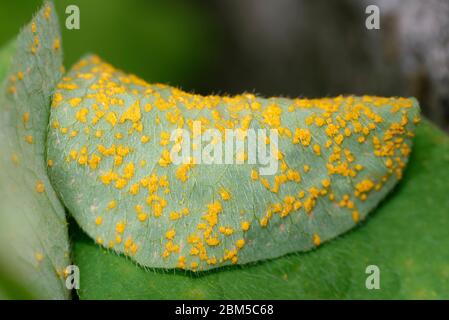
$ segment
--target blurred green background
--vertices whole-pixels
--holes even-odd
[[[216,63],[215,59],[220,42],[220,31],[214,27],[213,18],[206,8],[193,1],[176,1],[114,0],[110,1],[90,0],[56,0],[55,3],[62,28],[65,65],[70,68],[85,53],[95,53],[114,65],[128,72],[135,73],[149,81],[163,82],[193,90],[197,87],[202,88],[202,80]],[[0,43],[4,43],[15,36],[21,27],[27,23],[43,2],[39,0],[9,1],[1,0],[0,5]],[[81,25],[79,30],[68,30],[65,26],[65,8],[71,4],[76,4],[80,9]]]
[[[95,53],[118,68],[134,73],[148,81],[166,83],[201,94],[233,94],[248,91],[264,95],[317,97],[344,94],[364,94],[406,96],[418,97],[425,115],[442,128],[449,131],[449,32],[449,4],[448,0],[418,1],[396,0],[340,0],[336,1],[318,0],[188,0],[56,0],[56,4],[62,28],[66,68],[70,66],[86,53]],[[38,0],[0,0],[0,44],[16,36],[20,27],[27,23],[42,1]],[[67,30],[64,26],[66,17],[65,8],[72,3],[78,5],[81,13],[81,30]],[[367,30],[365,26],[367,4],[378,4],[381,14],[381,30]]]

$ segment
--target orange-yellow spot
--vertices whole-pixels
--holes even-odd
[[[45,186],[42,181],[38,181],[35,186],[35,188],[38,193],[42,193],[45,192]]]
[[[39,263],[43,261],[44,257],[44,255],[40,252],[35,252],[34,256],[37,262],[39,262]]]
[[[69,102],[72,107],[76,107],[77,106],[81,103],[82,99],[80,98],[73,98],[69,100]]]
[[[54,39],[53,44],[53,49],[56,50],[60,49],[60,40],[61,39],[58,38]]]
[[[158,162],[160,166],[165,167],[171,164],[172,162],[171,155],[169,151],[165,150],[162,153],[161,157]]]
[[[103,217],[101,216],[97,216],[95,220],[95,224],[97,225],[101,225],[103,222]]]
[[[358,211],[353,211],[352,214],[352,218],[354,222],[358,222],[360,219],[360,215]]]
[[[25,138],[25,141],[30,144],[34,143],[33,142],[33,136],[29,135],[28,134]]]
[[[84,123],[88,122],[87,121],[87,118],[86,118],[89,111],[87,108],[83,108],[77,111],[75,116],[78,121]]]
[[[321,154],[321,149],[319,145],[318,144],[314,144],[313,148],[313,152],[314,151],[316,155],[320,156]]]
[[[116,225],[116,232],[120,234],[121,234],[125,231],[126,225],[125,223],[121,221],[122,222],[118,222]]]
[[[140,120],[141,119],[140,104],[140,100],[136,100],[122,115],[120,118],[120,123],[123,123],[128,120],[134,123]]]
[[[315,246],[319,246],[321,244],[321,240],[318,234],[314,234],[313,237],[313,242]]]
[[[223,188],[220,191],[220,195],[223,200],[226,201],[227,201],[231,199],[231,195],[229,191]]]
[[[115,200],[111,200],[107,205],[106,209],[109,210],[113,209],[117,207],[117,202]]]
[[[141,222],[145,222],[148,218],[148,214],[143,212],[141,214],[140,212],[137,216],[139,221]]]
[[[248,231],[250,227],[250,222],[246,221],[243,221],[241,224],[241,229],[244,231]]]
[[[115,126],[118,120],[116,114],[113,112],[109,112],[106,116],[105,118],[111,125],[113,127]]]
[[[150,138],[149,136],[145,135],[144,134],[141,138],[141,142],[145,144],[145,143],[149,142]]]
[[[29,122],[30,116],[29,112],[25,112],[22,117],[23,122],[25,123]]]
[[[165,237],[169,240],[173,240],[174,236],[175,238],[176,232],[174,229],[170,229],[172,230],[168,230],[165,235]]]
[[[240,239],[236,241],[236,246],[239,250],[240,249],[245,245],[245,241],[244,239]]]

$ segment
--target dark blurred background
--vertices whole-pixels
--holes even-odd
[[[56,4],[62,27],[66,66],[69,67],[84,54],[94,52],[117,67],[136,74],[151,82],[163,82],[202,94],[232,94],[247,91],[265,95],[316,97],[344,94],[364,94],[406,96],[416,96],[420,101],[424,114],[443,129],[449,132],[449,0],[205,0],[56,0]],[[42,3],[37,0],[0,0],[0,44],[12,38]],[[64,26],[66,17],[65,8],[70,4],[78,4],[81,14],[81,30],[67,30]],[[371,4],[378,5],[381,13],[380,30],[367,30],[365,26],[365,7]]]

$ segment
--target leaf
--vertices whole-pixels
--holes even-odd
[[[12,55],[13,57],[13,55],[15,48],[15,43],[14,41],[10,41],[9,43],[3,46],[0,50],[0,81],[3,82],[3,78],[4,80],[10,61]]]
[[[58,22],[52,3],[46,3],[19,35],[0,55],[0,73],[3,77],[0,94],[0,249],[0,297],[7,298],[63,299],[69,297],[70,291],[64,287],[63,271],[69,263],[69,245],[64,208],[59,201],[48,179],[45,157],[46,134],[49,116],[50,98],[56,84],[61,77],[62,53],[59,47],[60,36]]]
[[[448,225],[449,201],[447,194],[449,183],[449,137],[427,122],[418,127],[411,158],[402,181],[361,226],[316,250],[306,253],[292,254],[279,258],[250,265],[227,267],[219,270],[199,273],[156,269],[144,269],[135,265],[131,260],[95,245],[85,234],[78,230],[74,230],[74,258],[81,271],[81,288],[78,293],[82,299],[334,299],[449,299],[449,252],[447,248],[449,241]],[[365,270],[368,265],[377,265],[381,271],[380,290],[367,290],[365,286],[366,277]]]
[[[401,177],[411,149],[411,138],[419,110],[416,100],[402,98],[356,97],[341,97],[309,100],[305,99],[261,98],[248,94],[233,97],[199,96],[160,84],[151,85],[136,77],[116,70],[93,55],[81,60],[58,85],[52,107],[47,155],[55,164],[50,170],[50,177],[61,198],[82,229],[104,246],[126,254],[143,266],[203,270],[236,263],[241,264],[281,256],[287,253],[309,250],[357,225],[379,202]],[[192,152],[188,163],[176,164],[171,150],[180,144],[171,140],[170,135],[178,128],[186,129],[185,143],[195,132],[195,122],[201,120],[201,130],[212,129],[219,133],[226,133],[225,129],[274,129],[281,133],[277,147],[274,136],[258,144],[273,149],[280,167],[265,177],[259,176],[266,165],[258,164],[211,164],[200,163],[201,157]],[[192,139],[200,152],[200,143]],[[238,152],[231,157],[245,156]]]

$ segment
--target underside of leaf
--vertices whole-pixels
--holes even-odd
[[[175,270],[139,268],[131,261],[97,245],[77,228],[73,228],[74,242],[74,258],[83,275],[78,293],[81,299],[445,299],[449,298],[449,259],[447,223],[449,211],[449,199],[447,195],[449,184],[449,136],[425,120],[417,129],[412,154],[403,179],[359,227],[311,252],[291,254],[279,258],[243,266],[222,267],[218,272],[210,271],[195,273]],[[366,268],[371,265],[379,266],[381,274],[380,290],[366,290]]]
[[[278,257],[291,252],[310,250],[356,226],[385,196],[401,177],[410,153],[415,123],[419,121],[419,108],[416,99],[355,96],[315,99],[262,98],[249,93],[230,97],[194,95],[162,84],[149,84],[133,75],[124,74],[93,55],[80,61],[58,85],[53,99],[47,148],[51,180],[66,206],[82,228],[101,245],[129,256],[141,265],[162,268],[182,268],[196,271]],[[262,175],[264,164],[247,162],[249,146],[248,136],[238,137],[248,145],[244,152],[233,154],[233,164],[206,164],[195,157],[195,151],[207,145],[213,148],[213,140],[195,140],[195,122],[200,120],[200,133],[211,128],[226,138],[226,130],[277,130],[279,137],[277,146],[268,138],[262,142],[275,156],[278,171],[271,175]],[[193,144],[189,161],[175,165],[171,150],[184,148],[180,140],[170,139],[177,129],[186,129]]]

